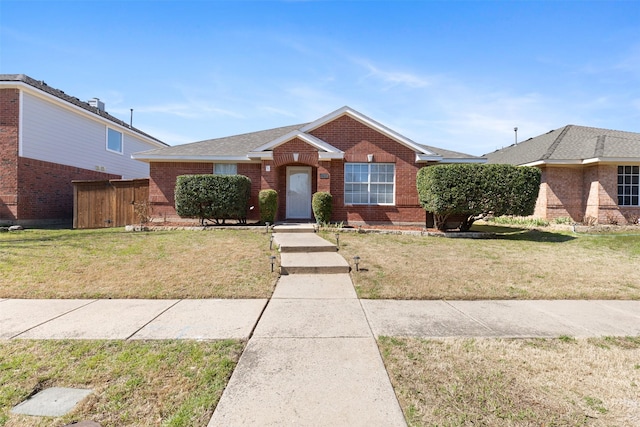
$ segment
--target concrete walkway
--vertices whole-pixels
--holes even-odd
[[[377,347],[376,341],[354,289],[348,271],[348,264],[337,252],[336,247],[311,232],[302,234],[294,230],[280,230],[276,229],[275,240],[280,248],[282,273],[275,291],[247,345],[208,426],[237,426],[244,425],[277,426],[285,425],[308,426],[347,426],[405,426],[406,424]]]

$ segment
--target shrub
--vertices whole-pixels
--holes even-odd
[[[260,190],[258,197],[260,216],[260,221],[264,223],[268,222],[274,224],[278,206],[278,195],[276,190],[270,189],[266,190]]]
[[[461,222],[460,227],[462,231],[468,230],[475,220],[491,213],[496,216],[509,215],[527,216],[533,213],[539,190],[541,173],[537,168],[494,164],[490,165],[470,164],[451,164],[426,167],[419,170],[417,176],[417,186],[420,202],[424,209],[435,214],[437,228],[443,229],[448,218],[453,215],[463,215],[467,218]]]
[[[326,224],[330,222],[332,210],[332,195],[327,192],[317,192],[313,194],[312,201],[312,207],[314,215],[318,224]]]
[[[241,175],[183,175],[177,177],[175,192],[175,206],[177,214],[182,217],[199,218],[202,225],[206,219],[213,220],[218,224],[224,223],[226,219],[237,219],[242,223],[246,222],[246,216],[250,194],[251,182],[248,177]]]

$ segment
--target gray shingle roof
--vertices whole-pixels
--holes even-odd
[[[429,151],[434,153],[439,156],[443,157],[445,159],[478,159],[480,157],[467,154],[449,150],[444,149],[423,144],[417,144]]]
[[[306,124],[300,124],[255,132],[201,141],[137,153],[136,156],[143,158],[147,156],[178,156],[183,157],[204,156],[227,156],[234,157],[247,155],[247,153],[260,146],[300,128]]]
[[[13,82],[22,82],[39,90],[90,112],[124,127],[128,128],[137,133],[166,146],[167,144],[152,136],[144,132],[113,116],[108,113],[90,105],[86,102],[80,100],[76,97],[71,96],[60,90],[47,85],[44,81],[34,79],[24,74],[0,74],[0,81]]]
[[[587,159],[604,158],[629,159],[635,161],[640,159],[640,133],[629,132],[572,125],[568,125],[564,127],[493,152],[483,155],[488,159],[488,163],[502,163],[519,165],[542,161],[552,161],[558,163],[566,162],[570,163]]]

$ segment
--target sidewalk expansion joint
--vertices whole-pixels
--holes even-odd
[[[9,339],[13,339],[18,337],[23,334],[40,326],[50,322],[66,315],[73,312],[85,307],[98,301],[99,301],[98,299],[88,300],[89,302],[60,314],[57,316],[50,318],[19,333],[15,335],[10,337]]]
[[[445,303],[445,304],[465,317],[469,319],[478,324],[489,331],[490,332],[494,333],[495,331],[489,326],[480,320],[459,309],[453,305],[448,301],[444,299],[441,300]]]
[[[170,306],[163,310],[157,315],[144,324],[139,328],[127,337],[126,336],[125,341],[129,340],[147,326],[151,323],[169,310],[174,307],[179,303],[185,299],[179,299],[174,303],[170,305]]]

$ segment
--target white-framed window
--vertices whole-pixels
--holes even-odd
[[[215,163],[214,166],[214,174],[221,175],[236,175],[237,173],[237,164],[228,163]]]
[[[640,166],[618,166],[618,206],[640,206]]]
[[[388,163],[345,163],[345,185],[344,198],[345,204],[378,205],[393,205],[395,202],[395,165]]]
[[[123,137],[122,133],[113,129],[107,127],[107,142],[106,147],[108,151],[110,151],[121,154],[123,153]]]

